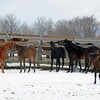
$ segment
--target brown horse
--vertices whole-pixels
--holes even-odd
[[[11,38],[13,39],[10,39],[10,41],[19,42],[27,42],[29,39],[15,38]],[[14,57],[14,53],[15,49],[13,48],[11,48],[10,51],[10,58],[11,56]]]
[[[10,41],[4,45],[0,47],[0,56],[1,68],[3,74],[4,72],[4,67],[6,56],[8,48],[11,48],[9,47],[13,46],[14,43],[11,41]]]
[[[99,73],[99,81],[100,79],[100,54],[91,54],[91,63],[93,63],[93,67],[92,70],[94,71],[94,75],[95,81],[94,79],[94,84],[96,84],[96,81],[97,73]]]
[[[30,64],[28,72],[30,71],[31,63],[33,59],[34,68],[34,72],[35,72],[35,68],[36,58],[36,48],[32,46],[27,46],[15,45],[16,50],[18,51],[18,55],[20,63],[20,68],[21,66],[20,73],[22,72],[22,59],[23,61],[24,69],[24,73],[26,71],[25,66],[25,59],[28,59],[29,60],[29,64]]]

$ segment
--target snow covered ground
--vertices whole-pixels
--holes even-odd
[[[71,73],[66,73],[66,71],[60,71],[56,73],[54,69],[52,72],[47,71],[43,71],[36,69],[36,74],[35,72],[34,74],[32,69],[30,73],[19,73],[19,70],[5,70],[5,73],[0,73],[0,100],[100,100],[100,85],[98,77],[97,79],[97,83],[96,85],[92,84],[94,83],[94,75],[95,74],[91,73],[86,74],[77,72]]]

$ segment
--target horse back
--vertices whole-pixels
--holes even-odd
[[[20,46],[18,53],[19,56],[23,58],[29,58],[34,56],[35,58],[36,56],[36,49],[33,47],[31,47],[27,46],[29,47],[25,46]]]

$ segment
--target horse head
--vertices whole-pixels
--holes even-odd
[[[50,45],[54,47],[55,47],[55,43],[52,41],[50,41]]]

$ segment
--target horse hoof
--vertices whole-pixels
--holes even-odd
[[[66,72],[69,73],[71,71],[69,70]]]
[[[96,84],[96,82],[93,83]]]
[[[23,70],[20,70],[20,74],[22,71]]]

